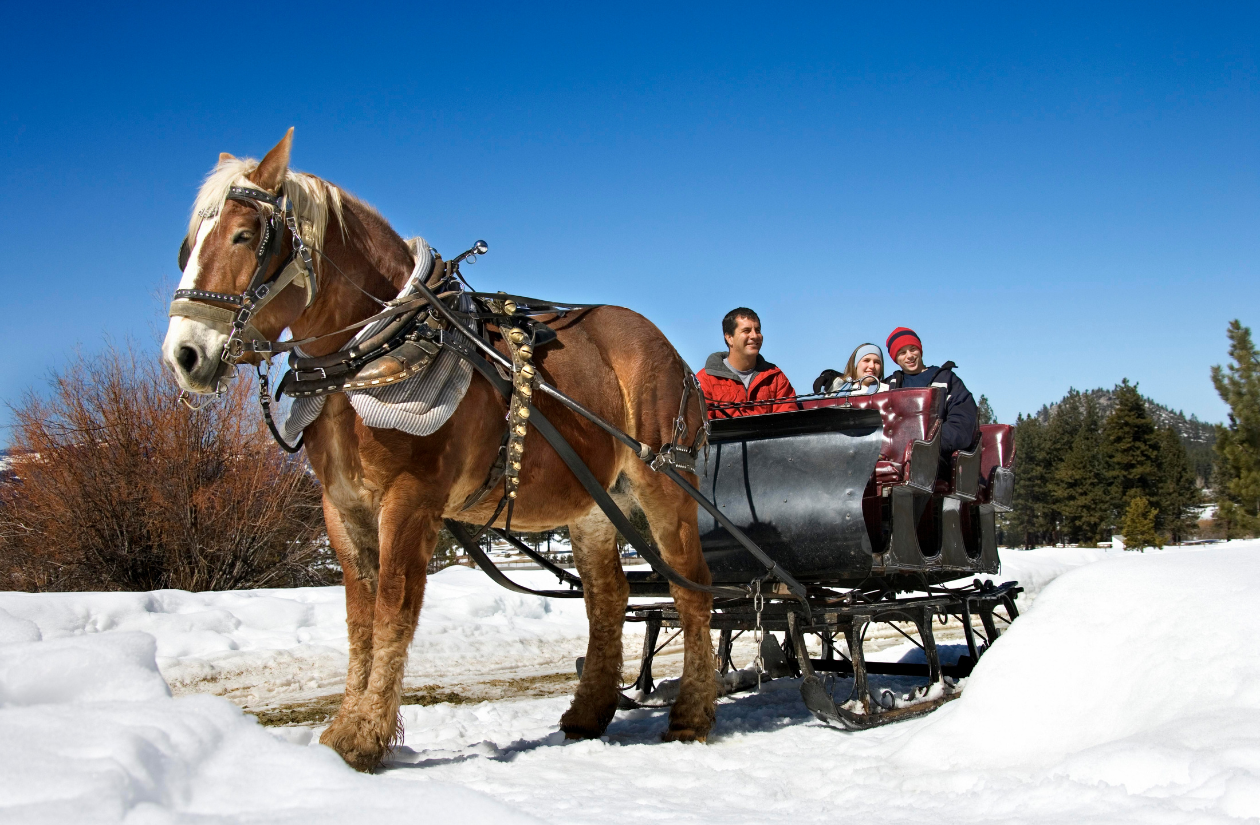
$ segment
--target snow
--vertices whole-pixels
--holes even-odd
[[[157,665],[176,693],[208,692],[232,696],[248,706],[342,689],[347,661],[344,594],[339,587],[193,593],[171,590],[142,593],[0,593],[0,641],[47,640],[110,632],[139,631],[155,638]],[[491,584],[481,572],[454,566],[430,578],[420,625],[409,654],[408,683],[458,683],[473,658],[482,673],[518,674],[521,662],[534,662],[534,669],[572,668],[573,660],[586,652],[586,619],[581,599],[546,599],[513,593]],[[556,587],[555,578],[541,571],[510,571],[511,577],[538,587]]]
[[[959,698],[925,718],[852,735],[828,728],[807,714],[792,679],[722,700],[709,745],[661,744],[665,710],[620,712],[603,740],[567,744],[556,730],[568,696],[403,706],[406,737],[377,776],[357,775],[317,742],[319,727],[264,728],[214,691],[242,703],[304,696],[336,685],[346,657],[340,588],[219,593],[0,594],[0,788],[0,822],[336,822],[395,812],[430,822],[756,822],[844,820],[899,822],[1230,822],[1260,819],[1260,666],[1248,619],[1260,592],[1260,540],[1139,554],[1080,547],[1004,553],[1003,576],[1026,586],[1022,615],[977,666]],[[581,600],[547,600],[501,591],[476,571],[454,567],[433,577],[408,668],[408,681],[444,685],[497,676],[560,672],[585,648],[585,624]],[[513,577],[537,587],[555,582],[542,571],[513,571]],[[885,649],[882,658],[907,654],[905,647]]]

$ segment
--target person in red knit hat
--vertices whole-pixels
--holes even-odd
[[[900,368],[887,379],[888,388],[924,388],[934,386],[942,387],[946,391],[945,416],[941,436],[941,454],[943,463],[948,462],[955,451],[971,449],[979,437],[977,404],[963,382],[953,373],[956,366],[951,360],[940,366],[924,366],[923,347],[918,334],[906,327],[897,327],[887,338],[887,352]]]
[[[710,418],[727,418],[799,409],[794,388],[780,369],[763,358],[760,353],[763,341],[760,319],[754,311],[746,307],[738,307],[723,317],[722,328],[728,351],[712,353],[697,376],[708,407]]]

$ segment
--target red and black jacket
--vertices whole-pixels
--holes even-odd
[[[756,365],[757,372],[746,389],[741,379],[723,362],[729,353],[717,352],[709,356],[704,367],[697,375],[708,406],[710,419],[725,418],[797,410],[796,393],[786,376],[779,368],[758,355]]]

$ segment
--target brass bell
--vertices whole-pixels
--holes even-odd
[[[512,463],[512,465],[513,469],[519,472],[521,469],[522,464],[518,461]]]
[[[511,315],[515,313],[517,309],[517,306],[515,302],[510,300],[503,301],[503,308],[504,314]]]
[[[515,489],[508,491],[507,495],[509,499],[515,499],[517,496],[517,491]]]
[[[527,434],[527,430],[526,425],[520,424],[515,427],[514,432],[518,437],[523,437]]]
[[[526,398],[530,398],[532,395],[532,386],[528,384],[523,384],[517,389],[520,395]]]
[[[511,341],[516,344],[522,343],[526,337],[524,331],[518,328],[514,328],[509,331],[508,335]]]
[[[516,441],[511,443],[510,447],[512,452],[519,454],[523,452],[523,445],[520,441]]]
[[[535,369],[531,364],[527,364],[522,367],[520,371],[523,376],[528,379],[532,379],[535,373]]]
[[[530,411],[528,407],[522,406],[517,410],[517,416],[523,420],[530,418]]]
[[[524,344],[519,347],[519,352],[522,357],[527,359],[531,357],[533,352],[532,347],[528,344]]]

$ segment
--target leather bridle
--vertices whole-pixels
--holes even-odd
[[[259,353],[266,357],[284,349],[291,349],[293,341],[282,347],[263,336],[252,324],[252,319],[287,286],[301,276],[305,276],[308,307],[315,301],[318,288],[311,252],[301,237],[291,200],[282,191],[274,196],[258,188],[234,186],[228,190],[227,199],[253,204],[259,208],[263,234],[255,253],[256,268],[244,292],[235,294],[196,289],[177,289],[174,294],[168,315],[192,318],[227,332],[228,338],[220,357],[224,363],[235,366],[247,352]],[[282,245],[282,234],[287,227],[292,239],[292,249],[269,278],[268,272]],[[181,271],[186,268],[190,252],[189,241],[186,237],[178,257]],[[270,215],[262,216],[261,204],[271,206]],[[236,307],[231,310],[214,304],[218,303]]]

